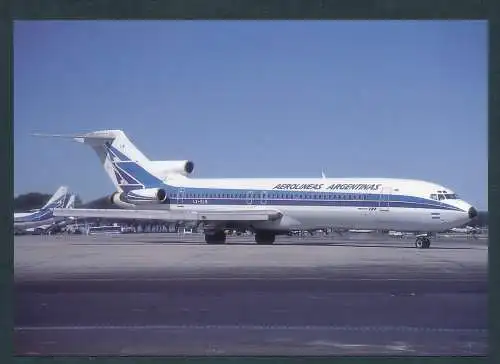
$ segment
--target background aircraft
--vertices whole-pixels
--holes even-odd
[[[68,188],[65,186],[61,186],[47,202],[46,204],[39,209],[35,209],[22,213],[14,213],[14,230],[16,233],[23,232],[29,232],[37,230],[47,231],[56,227],[61,227],[73,220],[73,217],[55,217],[53,213],[55,208],[73,209],[75,201],[76,195],[68,193]]]

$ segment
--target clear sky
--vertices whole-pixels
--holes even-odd
[[[122,129],[147,156],[155,160],[190,159],[195,162],[194,177],[320,177],[323,168],[328,177],[388,177],[424,179],[445,185],[481,209],[487,208],[487,23],[479,21],[307,21],[228,22],[194,21],[44,21],[40,22],[16,22],[14,29],[14,91],[15,195],[34,191],[53,193],[60,184],[66,184],[86,201],[112,193],[114,188],[91,148],[66,140],[37,138],[30,133],[72,133],[108,129]]]

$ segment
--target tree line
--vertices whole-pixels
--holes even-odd
[[[54,194],[47,194],[36,192],[30,192],[30,193],[18,195],[14,200],[13,207],[15,212],[23,212],[35,209],[38,209],[44,206],[52,196]],[[75,197],[75,207],[79,207],[84,206],[79,196],[77,194]]]

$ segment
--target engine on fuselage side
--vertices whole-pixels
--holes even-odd
[[[118,206],[122,208],[133,208],[138,205],[159,204],[170,204],[170,199],[165,190],[161,188],[151,188],[147,189],[138,189],[127,192],[114,192],[110,197],[110,202],[114,205]]]

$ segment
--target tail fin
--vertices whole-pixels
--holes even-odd
[[[66,135],[53,135],[35,134],[39,136],[62,137],[69,138],[92,147],[97,154],[105,170],[118,191],[127,192],[131,190],[155,187],[162,183],[160,179],[151,173],[147,168],[150,161],[144,154],[140,152],[128,138],[122,130],[102,130],[79,135],[68,136]]]
[[[63,207],[68,193],[68,187],[64,186],[62,186],[58,188],[58,189],[52,196],[49,200],[41,209],[42,210],[50,209],[55,208],[59,208]]]
[[[76,196],[75,194],[71,194],[68,200],[67,201],[66,206],[65,204],[64,208],[74,208],[75,204],[75,200]]]

